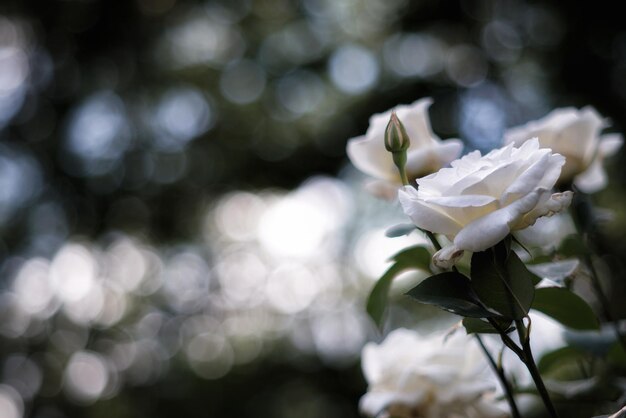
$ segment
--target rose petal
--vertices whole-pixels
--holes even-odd
[[[544,247],[547,251],[551,251],[557,248],[566,236],[573,234],[577,231],[570,216],[565,212],[551,217],[544,217],[538,218],[534,224],[524,229],[515,231],[515,238],[519,241],[526,247]]]
[[[549,150],[545,149],[540,151],[541,153],[539,159],[521,174],[506,190],[502,195],[500,201],[503,206],[510,204],[514,200],[530,192],[537,187],[551,189],[557,181],[560,174],[561,168],[565,162],[565,158],[559,155],[551,154]]]
[[[462,143],[458,140],[447,140],[440,143],[438,142],[426,147],[416,148],[408,150],[406,168],[409,177],[416,178],[432,173],[458,157],[463,147]]]
[[[431,197],[426,197],[422,199],[428,206],[436,210],[445,213],[459,223],[465,225],[480,217],[485,215],[499,208],[497,199],[490,196],[480,195],[461,195],[459,196]]]
[[[620,134],[606,134],[601,137],[599,145],[599,153],[604,157],[612,156],[622,147],[623,143],[623,136]]]
[[[546,193],[546,189],[537,189],[532,192],[502,209],[497,210],[465,226],[456,236],[453,243],[460,249],[476,252],[484,250],[494,245],[506,237],[511,232],[511,226],[520,220],[525,214],[533,209],[539,201],[542,194]]]
[[[549,195],[548,193],[544,194],[534,209],[525,214],[519,222],[513,226],[513,229],[522,229],[534,224],[539,217],[546,216],[551,216],[564,210],[570,205],[574,192],[568,191],[561,193],[556,193]],[[549,196],[546,200],[545,196]]]
[[[461,229],[462,225],[445,213],[438,211],[419,199],[418,192],[409,185],[399,190],[398,197],[404,211],[418,227],[435,233],[439,233],[447,235],[454,235]]]
[[[428,113],[428,109],[434,101],[430,98],[423,98],[407,106],[398,106],[395,111],[398,117],[402,122],[411,140],[411,145],[409,151],[419,148],[432,146],[435,143],[439,142],[439,138],[432,132]]]
[[[349,158],[353,164],[361,171],[371,176],[391,181],[395,181],[400,178],[397,169],[394,164],[391,154],[386,151],[383,143],[374,138],[369,138],[361,136],[349,140],[346,151]]]
[[[502,161],[496,165],[488,167],[484,167],[469,175],[463,178],[447,190],[446,193],[455,194],[483,194],[495,197],[500,197],[506,186],[517,177],[519,171],[525,163],[524,159],[516,161]]]
[[[550,145],[553,150],[567,156],[574,155],[580,156],[581,160],[585,161],[589,161],[593,156],[597,142],[597,135],[604,125],[604,121],[593,107],[585,107],[579,112],[578,117],[561,126],[557,134]]]
[[[587,170],[574,178],[574,183],[583,193],[594,193],[606,187],[608,183],[607,175],[600,160],[596,159],[589,167]]]
[[[397,197],[398,192],[398,188],[394,184],[387,181],[377,180],[370,180],[364,182],[363,187],[367,192],[376,197],[380,199],[390,201],[394,201]]]
[[[446,139],[439,144],[434,150],[442,166],[448,165],[451,162],[459,157],[462,151],[463,151],[464,145],[462,141],[457,139]]]

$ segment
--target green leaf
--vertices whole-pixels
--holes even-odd
[[[586,354],[577,348],[570,346],[566,346],[544,354],[538,362],[538,368],[541,374],[548,373],[563,364],[563,363],[580,360],[587,358]]]
[[[404,269],[396,264],[394,264],[389,268],[377,282],[370,293],[366,305],[366,309],[368,314],[379,328],[382,326],[384,315],[388,300],[388,296],[391,286],[393,278],[403,271]]]
[[[621,368],[626,368],[626,352],[620,342],[621,341],[616,341],[611,347],[608,353],[607,357],[610,363],[616,365]]]
[[[385,235],[391,238],[397,237],[404,236],[409,234],[417,229],[415,225],[408,223],[404,223],[393,226],[386,230]]]
[[[567,327],[578,330],[592,330],[599,329],[599,324],[598,320],[590,306],[580,297],[566,288],[556,287],[538,288],[535,293],[535,297],[532,308],[537,310],[551,317]]]
[[[557,251],[558,254],[565,257],[580,257],[584,256],[588,254],[588,250],[585,244],[581,238],[578,234],[574,234],[566,237],[561,243]]]
[[[530,272],[516,254],[507,247],[504,241],[483,252],[477,252],[473,254],[471,264],[471,285],[481,301],[488,307],[496,311],[508,319],[521,319],[526,316],[533,301],[534,293],[534,284],[540,280]]]
[[[510,251],[506,264],[507,270],[512,277],[512,280],[522,282],[527,284],[529,280],[533,285],[533,287],[538,284],[541,280],[537,275],[530,271],[519,257],[514,251]],[[530,303],[532,303],[532,295],[530,298]]]
[[[421,246],[414,246],[405,249],[394,255],[391,259],[394,263],[383,275],[377,282],[370,293],[367,301],[366,308],[368,314],[379,328],[382,326],[384,315],[388,301],[388,297],[392,282],[395,277],[406,270],[417,269],[430,271],[429,268],[431,260],[431,255],[425,247]]]
[[[456,272],[446,272],[429,277],[408,292],[407,295],[420,302],[437,306],[445,310],[462,316],[478,318],[495,316],[495,314],[485,309],[470,287],[470,280],[461,274]]]
[[[481,319],[467,317],[463,319],[462,323],[466,330],[467,334],[479,333],[480,334],[497,334],[500,332],[495,328],[488,322]],[[507,333],[508,333],[516,329],[510,326],[512,321],[508,320],[504,320],[497,317],[493,319],[498,322],[498,326]]]
[[[412,268],[430,271],[430,267],[432,256],[428,249],[422,246],[412,246],[401,251],[394,255],[391,259],[401,266],[403,268]]]

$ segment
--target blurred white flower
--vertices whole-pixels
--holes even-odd
[[[440,418],[486,418],[507,416],[506,411],[495,399],[496,382],[475,341],[470,337],[458,332],[449,336],[443,333],[424,336],[414,331],[399,329],[390,333],[381,344],[368,343],[364,348],[362,355],[362,368],[369,386],[368,391],[361,399],[360,406],[361,411],[370,416],[377,416],[383,412],[389,416],[402,418],[417,417]]]
[[[528,265],[528,269],[542,280],[537,286],[537,288],[548,287],[565,287],[564,283],[567,278],[572,277],[579,271],[580,263],[579,259],[568,259],[557,261]]]
[[[573,181],[575,185],[583,191],[589,193],[597,191],[605,187],[607,183],[607,176],[603,166],[604,159],[616,153],[622,145],[624,139],[618,134],[599,135],[608,124],[593,107],[586,107],[580,110],[571,107],[556,109],[543,118],[518,127],[512,128],[505,132],[504,137],[505,143],[514,143],[518,146],[530,138],[538,137],[542,147],[549,148],[554,152],[562,154],[566,159],[559,181],[563,183]]]
[[[544,217],[540,218],[532,225],[525,229],[516,232],[515,237],[525,246],[529,248],[538,248],[547,253],[556,250],[567,236],[571,235],[576,233],[576,229],[571,217],[568,213],[564,212],[550,217]]]
[[[463,147],[462,141],[455,139],[441,141],[432,131],[428,115],[428,108],[433,100],[429,98],[423,98],[410,105],[401,105],[380,114],[376,114],[371,117],[369,127],[365,135],[350,139],[347,146],[347,154],[353,164],[364,173],[381,180],[397,184],[401,183],[400,176],[392,158],[392,154],[385,149],[384,139],[386,127],[394,110],[404,126],[411,142],[407,152],[407,161],[406,168],[408,179],[414,179],[434,172],[459,157]]]
[[[405,187],[399,191],[399,199],[405,212],[419,228],[446,235],[453,241],[452,245],[442,249],[433,256],[434,264],[442,268],[449,268],[466,251],[482,251],[494,245],[506,237],[510,232],[523,229],[533,224],[539,217],[552,215],[565,209],[571,202],[572,192],[555,193],[551,191],[559,176],[565,160],[563,156],[553,153],[548,149],[540,149],[537,139],[526,141],[519,149],[512,144],[493,151],[484,156],[475,151],[451,163],[452,168],[443,168],[439,172],[417,180],[419,188]]]

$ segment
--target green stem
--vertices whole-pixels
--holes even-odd
[[[546,408],[552,418],[558,418],[558,414],[554,406],[537,367],[531,350],[529,329],[526,328],[522,320],[516,320],[515,322],[522,347],[523,355],[520,359],[526,366],[533,380]]]
[[[401,177],[401,180],[404,186],[409,185],[409,180],[408,180],[406,172],[404,170],[400,173]]]
[[[491,318],[487,318],[488,322],[497,330],[504,344],[516,354],[521,359],[523,356],[523,350],[508,336],[504,330],[502,330],[497,322]]]
[[[512,388],[507,379],[503,368],[501,364],[500,365],[496,364],[496,363],[484,344],[481,338],[478,334],[474,334],[474,335],[493,370],[496,374],[504,390],[513,418],[521,418],[521,416],[514,397]]]
[[[392,154],[393,160],[395,164],[398,169],[401,179],[403,185],[405,186],[409,185],[409,181],[406,172],[406,150],[401,152],[393,152]]]
[[[618,323],[612,313],[610,307],[610,303],[605,293],[604,292],[592,259],[589,254],[585,254],[585,262],[589,267],[591,274],[591,282],[597,297],[600,302],[604,316],[611,325],[616,336],[625,351],[626,351],[626,337],[620,331]]]
[[[478,334],[474,334],[483,352],[500,382],[505,392],[506,397],[512,413],[513,418],[521,418],[513,393],[512,388],[506,377],[503,367],[496,364],[489,352],[484,345],[482,340]],[[426,230],[422,230],[427,236],[437,251],[441,250],[442,248],[435,235],[431,232]],[[520,350],[515,344],[499,327],[491,318],[487,318],[490,322],[500,333],[503,340],[506,338],[515,349]],[[453,266],[453,271],[458,272],[457,268]],[[507,342],[504,343],[508,346]]]
[[[595,293],[600,303],[603,315],[610,324],[614,332],[624,351],[626,351],[626,336],[620,331],[619,326],[612,312],[610,302],[604,291],[592,259],[590,252],[595,252],[595,246],[590,234],[583,230],[582,218],[584,209],[579,209],[583,205],[590,204],[587,196],[578,190],[572,184],[572,189],[574,190],[576,199],[569,208],[576,230],[578,236],[585,246],[585,250],[584,260],[590,271],[591,282]],[[593,225],[589,228],[592,229]]]
[[[426,230],[422,230],[427,236],[437,251],[441,250],[442,248],[435,235],[431,232]]]

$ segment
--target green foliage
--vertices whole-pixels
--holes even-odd
[[[392,257],[391,260],[395,262],[383,275],[377,282],[371,292],[368,298],[366,308],[368,314],[379,328],[381,328],[388,300],[389,293],[393,279],[402,272],[413,269],[429,271],[431,255],[425,247],[419,246],[414,246],[403,250]]]
[[[424,246],[414,246],[405,249],[394,255],[391,259],[404,268],[411,268],[430,271],[431,255],[429,251]]]
[[[560,256],[567,257],[581,257],[587,255],[589,252],[584,242],[583,242],[578,234],[574,234],[568,236],[564,239],[559,247],[557,252]]]
[[[462,323],[466,330],[467,334],[499,334],[498,330],[488,322],[482,319],[467,317],[463,319]],[[512,321],[503,319],[502,318],[494,317],[493,320],[497,322],[498,326],[501,330],[505,330],[505,333],[509,333],[515,330],[515,327],[511,327]]]
[[[565,363],[576,362],[582,360],[586,360],[587,356],[585,353],[577,348],[570,346],[566,346],[547,353],[543,355],[538,363],[538,369],[543,374],[553,371]]]
[[[551,317],[569,328],[580,330],[592,330],[599,329],[599,322],[590,306],[580,297],[566,288],[554,287],[539,288],[535,292],[535,297],[532,308],[541,312]]]
[[[610,362],[614,365],[618,366],[619,368],[626,369],[626,352],[623,346],[620,341],[616,341],[609,350],[607,357]]]
[[[482,302],[488,307],[496,311],[508,319],[521,319],[527,315],[534,298],[534,286],[539,280],[536,276],[529,272],[524,264],[506,242],[509,240],[505,240],[495,246],[482,252],[473,253],[471,264],[472,287]]]
[[[484,307],[471,288],[469,279],[458,272],[446,272],[429,277],[408,292],[407,295],[420,302],[437,306],[447,311],[466,317],[481,318],[495,316],[495,314],[489,311]]]

